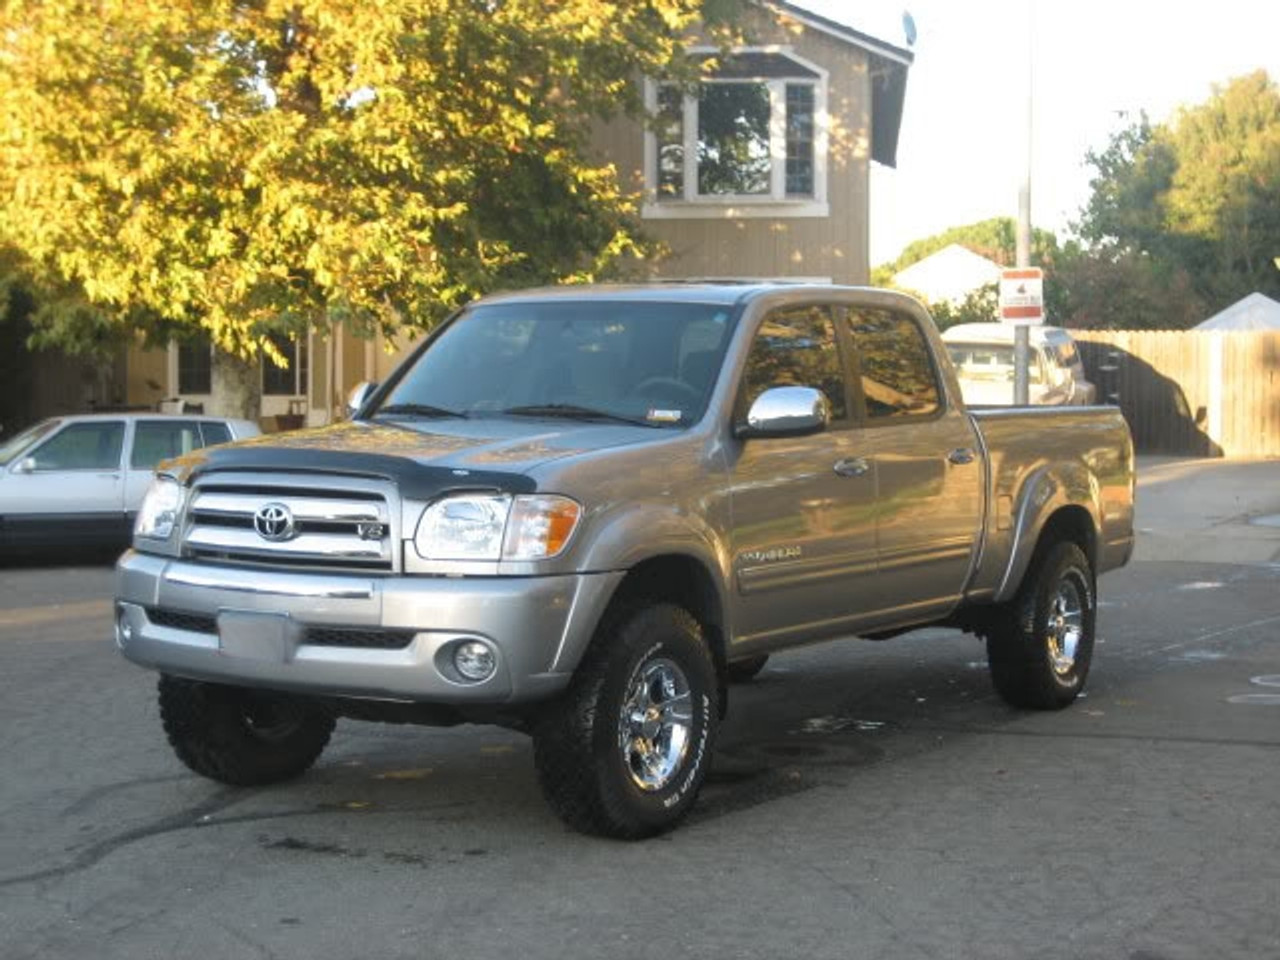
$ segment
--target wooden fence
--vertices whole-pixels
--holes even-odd
[[[1185,455],[1248,458],[1280,456],[1280,332],[1112,331],[1072,331],[1080,346],[1088,378],[1099,386],[1099,402],[1118,402],[1132,430],[1138,451]]]

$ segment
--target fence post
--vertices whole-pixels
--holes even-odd
[[[1210,338],[1208,356],[1208,405],[1206,429],[1210,442],[1222,450],[1224,456],[1228,454],[1223,435],[1224,365],[1224,333],[1217,331],[1213,331],[1208,334]]]

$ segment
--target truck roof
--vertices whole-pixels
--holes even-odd
[[[491,295],[478,302],[522,302],[542,300],[577,300],[608,299],[616,301],[735,304],[768,293],[784,290],[800,293],[827,294],[865,289],[848,286],[777,281],[756,281],[738,282],[691,280],[637,284],[612,284],[568,285],[538,288]]]

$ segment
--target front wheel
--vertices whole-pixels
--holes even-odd
[[[1003,699],[1015,707],[1035,709],[1060,709],[1072,703],[1082,690],[1089,671],[1094,646],[1096,614],[1095,579],[1087,557],[1074,542],[1059,542],[1037,554],[1016,597],[995,614],[987,638],[988,659],[994,686]]]
[[[692,808],[710,762],[718,720],[718,687],[715,667],[697,621],[684,609],[667,603],[650,603],[612,614],[603,622],[567,693],[544,716],[535,730],[535,762],[540,785],[551,807],[567,824],[581,832],[624,839],[637,839],[656,834],[676,824]]]
[[[313,764],[329,741],[336,720],[299,699],[285,695],[161,675],[158,686],[160,711],[163,728],[178,758],[191,770],[210,779],[237,786],[261,785],[298,777]]]

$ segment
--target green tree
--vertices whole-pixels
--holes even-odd
[[[975,223],[949,228],[937,234],[909,243],[894,261],[875,267],[872,281],[878,285],[889,285],[893,275],[950,245],[957,244],[1006,267],[1016,264],[1016,220],[1011,217],[994,217]],[[1050,265],[1058,250],[1057,236],[1050,231],[1033,227],[1031,257],[1033,265]]]
[[[1145,117],[1115,135],[1106,149],[1087,158],[1095,170],[1090,201],[1082,212],[1079,232],[1095,262],[1089,266],[1095,274],[1113,273],[1113,288],[1124,276],[1145,283],[1152,297],[1134,325],[1157,313],[1175,317],[1182,313],[1179,299],[1190,294],[1208,314],[1255,290],[1280,295],[1280,276],[1269,264],[1280,243],[1280,90],[1264,71],[1257,71],[1218,87],[1206,103],[1181,109],[1168,123],[1151,125]],[[1105,305],[1082,298],[1080,309],[1096,314],[1106,312]],[[1158,287],[1168,286],[1161,307]]]
[[[992,283],[983,286],[969,293],[963,301],[956,303],[945,301],[929,304],[930,312],[938,328],[942,330],[961,323],[992,322],[999,319],[999,293],[997,284]]]
[[[268,337],[342,320],[365,332],[429,325],[459,304],[492,289],[599,277],[645,251],[631,199],[621,191],[616,169],[590,157],[586,139],[594,118],[641,111],[636,76],[681,76],[680,41],[701,15],[714,26],[732,12],[735,0],[567,0],[553,5],[537,0],[178,0],[166,1],[0,0],[0,241],[21,253],[26,271],[54,303],[80,307],[46,312],[33,320],[46,337],[73,342],[140,328],[159,340],[177,332],[203,333],[244,368],[262,352],[279,360]]]
[[[1205,302],[1195,290],[1189,273],[1176,265],[1141,252],[1111,249],[1084,249],[1068,243],[1054,268],[1052,289],[1058,300],[1055,315],[1061,317],[1063,325],[1085,329],[1133,329],[1176,330],[1192,327],[1208,315]]]

